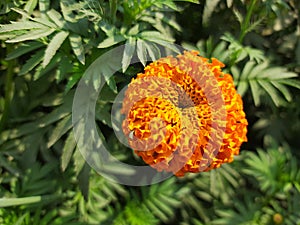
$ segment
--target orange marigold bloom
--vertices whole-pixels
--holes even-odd
[[[240,145],[246,141],[247,125],[241,97],[236,91],[231,75],[223,73],[221,69],[225,65],[213,57],[210,63],[206,58],[200,57],[196,51],[185,51],[183,55],[164,57],[146,66],[143,73],[139,73],[136,78],[132,80],[125,94],[122,111],[126,118],[123,122],[123,130],[128,139],[129,144],[137,155],[141,157],[146,163],[159,171],[173,172],[177,176],[182,176],[188,172],[208,171],[220,167],[221,163],[233,162],[233,156],[239,154]],[[215,121],[213,115],[217,115],[225,112],[224,121]],[[213,123],[221,124],[220,127],[214,127]]]

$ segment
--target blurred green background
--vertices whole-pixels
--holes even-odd
[[[168,224],[191,225],[212,224],[245,225],[300,224],[300,81],[298,75],[300,68],[300,2],[296,0],[187,0],[183,1],[163,0],[11,0],[1,0],[0,5],[0,119],[0,225],[48,225],[95,224],[136,225]],[[113,132],[110,117],[111,106],[116,95],[138,72],[142,72],[148,55],[151,59],[160,56],[160,45],[171,49],[173,43],[200,51],[201,56],[217,58],[226,64],[225,71],[233,75],[238,92],[242,95],[248,122],[248,142],[242,146],[240,155],[231,163],[209,172],[188,175],[182,178],[173,177],[159,184],[141,187],[126,186],[111,182],[96,173],[85,162],[76,146],[72,130],[72,104],[75,88],[84,72],[95,59],[116,46],[126,44],[122,62],[122,70],[109,79],[96,106],[96,121],[109,149],[119,160],[133,164],[143,163],[130,150],[119,143]],[[138,55],[140,64],[129,65],[135,51]],[[95,76],[95,83],[102,78]]]

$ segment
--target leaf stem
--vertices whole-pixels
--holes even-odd
[[[247,32],[247,29],[249,26],[251,18],[254,8],[255,4],[256,4],[257,0],[252,0],[250,4],[250,7],[248,9],[245,19],[244,19],[242,24],[241,27],[241,31],[239,39],[239,42],[242,43]]]

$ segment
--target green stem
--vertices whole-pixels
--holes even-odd
[[[241,33],[239,38],[239,42],[242,43],[247,32],[247,29],[249,26],[251,18],[255,5],[257,1],[258,0],[252,0],[250,4],[250,6],[248,10],[245,18],[241,26]]]
[[[15,64],[15,60],[10,60],[12,61],[8,61],[7,70],[5,81],[5,93],[4,108],[2,116],[0,122],[0,133],[2,132],[5,127],[7,122],[7,118],[8,118],[11,100],[13,96],[14,88],[13,81],[13,77]],[[10,45],[8,45],[7,48],[7,53],[9,53],[12,49],[13,47]]]

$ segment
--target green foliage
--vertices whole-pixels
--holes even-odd
[[[176,1],[170,0],[110,0],[69,0],[1,0],[0,5],[0,74],[0,204],[0,224],[48,225],[113,224],[136,225],[177,224],[184,225],[243,224],[264,225],[285,224],[289,225],[300,224],[300,162],[299,145],[300,119],[299,77],[300,65],[299,2],[294,0],[256,0],[252,1],[214,0],[199,1],[193,0]],[[235,84],[244,101],[244,107],[249,124],[248,131],[248,143],[242,146],[241,154],[231,163],[209,172],[197,174],[190,174],[182,178],[173,177],[161,183],[143,187],[130,187],[110,182],[90,168],[77,148],[72,129],[72,104],[77,84],[89,66],[100,56],[116,46],[124,45],[124,50],[120,57],[121,70],[108,79],[113,60],[100,65],[104,70],[105,85],[97,102],[95,120],[108,148],[115,157],[126,163],[141,163],[134,155],[118,141],[112,129],[111,112],[112,103],[119,92],[149,62],[159,58],[166,52],[180,52],[174,44],[179,44],[188,49],[198,50],[203,57],[216,58],[226,64],[224,71],[233,75]],[[101,80],[98,69],[93,67],[93,83],[96,87]],[[109,170],[127,173],[112,165]],[[140,63],[131,66],[132,59],[137,59]]]

